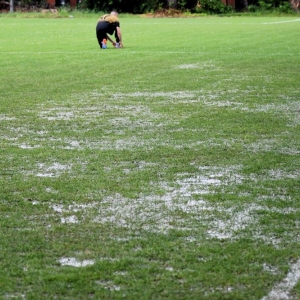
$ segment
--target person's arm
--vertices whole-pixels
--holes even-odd
[[[120,28],[121,27],[116,27],[116,38],[117,42],[119,42],[121,48],[123,47],[122,34]]]
[[[117,44],[108,36],[110,35],[105,35],[107,36],[107,40],[109,40],[113,45],[114,46]]]

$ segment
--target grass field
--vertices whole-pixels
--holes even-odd
[[[0,178],[0,299],[261,299],[265,300],[300,299],[300,50],[300,17],[210,17],[171,19],[132,17],[120,18],[125,48],[100,50],[95,35],[95,28],[98,16],[55,19],[4,17],[0,17],[0,141],[1,145]]]

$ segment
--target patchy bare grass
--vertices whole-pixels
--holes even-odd
[[[120,299],[185,299],[299,299],[300,162],[299,117],[300,105],[298,61],[297,24],[293,18],[239,18],[151,19],[127,18],[122,21],[125,48],[118,51],[109,48],[105,51],[98,49],[92,18],[76,18],[62,20],[9,18],[2,19],[0,52],[8,57],[0,65],[0,122],[1,162],[0,222],[1,236],[0,267],[0,298],[44,299]],[[32,32],[30,42],[25,35],[29,27]],[[184,45],[180,30],[185,33]]]

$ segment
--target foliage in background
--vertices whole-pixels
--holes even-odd
[[[185,11],[186,10],[192,10],[197,6],[198,2],[197,0],[177,0],[173,1],[173,0],[168,1],[162,0],[129,0],[125,1],[117,0],[110,0],[106,1],[96,0],[83,0],[80,5],[81,8],[94,10],[97,11],[109,11],[113,9],[117,10],[119,12],[124,12],[138,14],[150,12],[153,12],[162,8],[174,8]]]
[[[276,11],[284,13],[287,13],[292,12],[292,8],[290,3],[289,1],[281,0],[262,0],[257,2],[255,2],[247,7],[250,12],[265,12]]]
[[[192,13],[215,14],[229,14],[235,11],[239,11],[255,13],[267,13],[271,12],[290,13],[293,11],[299,11],[300,7],[300,0],[235,0],[235,7],[223,4],[222,0],[126,0],[78,0],[77,10],[95,12],[108,12],[114,9],[121,13],[138,14],[151,13],[163,10],[175,10],[179,12]],[[48,8],[48,4],[47,0],[23,0],[17,1],[15,0],[15,5],[16,11],[38,11],[42,8]],[[69,0],[63,1],[67,4],[61,7],[61,0],[56,0],[56,7],[71,10],[71,9],[68,5]],[[168,16],[173,16],[173,14],[165,14]]]
[[[87,9],[98,11],[109,11],[113,9],[119,12],[124,12],[137,14],[152,11],[164,6],[164,2],[161,0],[130,0],[126,1],[116,0],[103,1],[99,0],[83,0],[80,5],[80,8]]]
[[[130,0],[125,1],[119,0],[109,0],[105,1],[99,0],[83,0],[79,7],[83,9],[88,9],[96,11],[109,11],[114,9],[120,12],[139,14],[156,11],[162,8],[169,9],[177,9],[183,11],[189,11],[193,13],[220,14],[232,13],[235,9],[238,10],[254,12],[260,11],[264,12],[273,11],[278,11],[287,13],[292,11],[291,7],[297,7],[297,4],[291,5],[290,1],[299,2],[299,0],[236,0],[236,8],[224,4],[221,0],[171,0],[167,1],[161,0],[136,0],[138,1]]]
[[[227,1],[221,0],[139,0],[135,1],[131,0],[77,0],[77,5],[76,9],[92,11],[97,13],[101,11],[108,12],[113,9],[117,10],[121,13],[138,14],[158,12],[162,9],[166,10],[170,9],[174,10],[178,10],[178,12],[193,13],[218,14],[227,14],[235,11],[240,12],[262,13],[269,12],[291,13],[292,11],[299,12],[300,8],[300,0],[235,0],[233,6],[228,5]],[[14,2],[15,11],[38,11],[42,8],[49,8],[48,0],[13,0]],[[58,8],[75,9],[69,7],[69,0],[56,0],[55,6]],[[9,1],[0,1],[0,9],[2,13],[9,10]],[[167,16],[174,16],[171,14],[167,14]]]
[[[196,7],[195,12],[211,14],[223,14],[228,13],[233,11],[233,8],[230,6],[224,4],[219,0],[200,0],[200,4],[199,7]]]

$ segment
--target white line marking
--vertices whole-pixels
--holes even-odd
[[[288,23],[293,22],[300,21],[300,19],[297,19],[293,20],[289,20],[283,21],[273,22],[269,22],[261,23],[265,25],[268,24],[275,24]]]
[[[262,298],[262,300],[286,300],[290,299],[289,294],[289,293],[297,283],[299,281],[300,277],[300,258],[296,263],[291,266],[291,270],[290,271],[284,279],[279,283],[275,285],[268,295]]]

